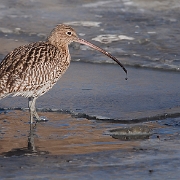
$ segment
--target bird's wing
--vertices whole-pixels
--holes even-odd
[[[1,91],[6,89],[6,92],[8,89],[8,93],[13,93],[32,90],[37,88],[40,86],[42,86],[53,78],[49,75],[54,73],[53,72],[57,65],[52,62],[58,62],[58,57],[61,53],[58,49],[51,45],[44,42],[39,42],[37,43],[33,43],[17,48],[6,56],[0,64],[0,88],[1,86],[0,92],[1,94]]]

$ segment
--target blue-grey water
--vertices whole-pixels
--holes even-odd
[[[68,1],[70,2],[54,0],[50,2],[48,1],[7,1],[3,0],[0,5],[0,32],[9,38],[14,35],[14,38],[20,40],[19,36],[24,35],[23,40],[34,41],[38,39],[43,40],[49,33],[56,24],[62,23],[66,23],[73,26],[76,30],[80,37],[84,38],[102,47],[111,53],[123,62],[124,65],[140,67],[145,67],[157,69],[162,69],[178,71],[180,70],[179,37],[179,10],[180,2],[176,0],[169,2],[168,0],[162,1],[125,0],[101,1]],[[113,63],[113,61],[93,51],[88,56],[94,58],[88,58],[86,51],[89,47],[74,45],[75,53],[74,51],[72,61],[78,61],[100,63]],[[79,48],[84,51],[80,51],[76,52]],[[27,36],[33,36],[31,38]]]

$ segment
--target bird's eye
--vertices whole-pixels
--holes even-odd
[[[72,33],[71,31],[67,31],[66,34],[70,36]]]

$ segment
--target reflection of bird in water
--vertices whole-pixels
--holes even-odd
[[[60,24],[55,27],[46,41],[33,43],[19,47],[15,49],[10,53],[6,56],[0,64],[0,99],[12,94],[16,96],[20,95],[28,98],[28,102],[30,114],[30,122],[33,123],[33,118],[40,120],[35,108],[35,103],[37,98],[45,93],[51,89],[52,87],[65,72],[69,66],[70,62],[70,56],[68,46],[71,42],[78,42],[86,45],[105,54],[119,64],[127,74],[127,71],[121,63],[117,59],[107,52],[100,48],[82,39],[79,39],[74,29],[67,25]]]
[[[7,152],[2,153],[1,155],[5,156],[6,157],[16,156],[27,155],[36,155],[45,154],[49,154],[49,152],[47,151],[43,151],[41,150],[37,147],[35,145],[34,139],[37,135],[35,134],[36,128],[37,127],[32,125],[34,124],[30,124],[30,129],[28,139],[28,143],[27,147],[17,148],[11,150]]]

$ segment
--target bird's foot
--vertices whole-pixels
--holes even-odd
[[[47,122],[48,121],[47,117],[43,116],[37,117],[39,118],[35,117],[35,119],[36,123],[41,122]]]
[[[47,117],[43,116],[39,116],[35,110],[33,113],[33,116],[36,123],[39,122],[44,122],[48,121]]]

